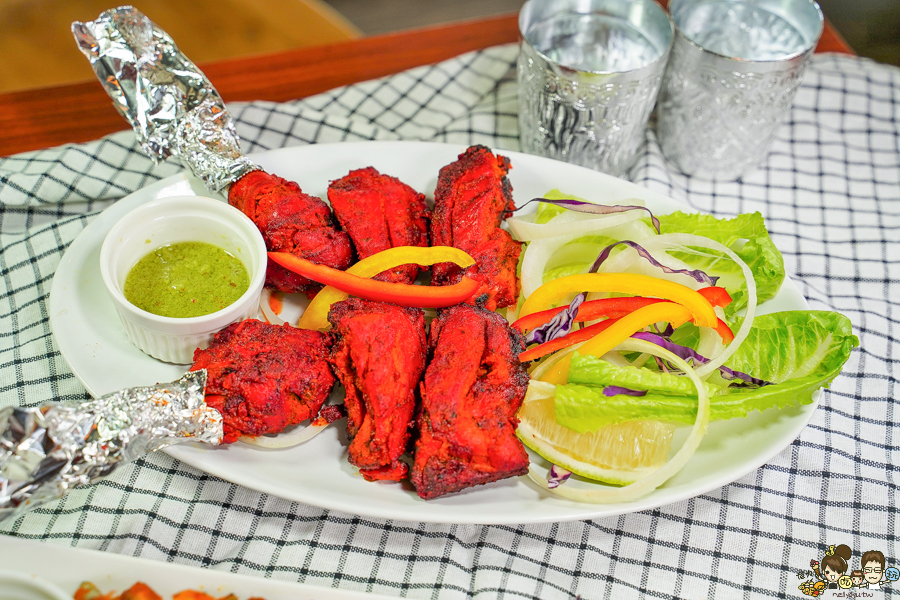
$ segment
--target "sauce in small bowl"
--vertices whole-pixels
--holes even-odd
[[[221,310],[238,300],[249,287],[249,274],[240,260],[218,246],[202,242],[181,242],[158,248],[141,258],[128,273],[124,283],[123,292],[127,300],[139,308],[160,316],[186,318],[201,316]]]
[[[215,333],[232,323],[257,315],[260,295],[264,283],[267,255],[262,236],[252,221],[237,209],[220,200],[195,196],[182,196],[153,200],[129,212],[112,227],[101,247],[100,258],[101,276],[128,338],[144,352],[160,360],[180,364],[189,364],[197,347],[205,348]],[[180,263],[169,274],[169,283],[149,281],[157,276],[140,276],[137,285],[128,286],[129,275],[144,270],[138,265],[147,258],[148,262]],[[161,309],[161,305],[177,304],[166,293],[152,287],[159,284],[185,288],[184,293],[174,290],[172,296],[181,296],[190,304],[207,306],[195,314],[186,311],[182,317]],[[246,271],[247,289],[227,301],[217,294],[216,288],[228,287],[232,297],[240,281],[221,279],[222,273],[239,270],[238,265]],[[210,264],[221,260],[227,266],[218,276]],[[193,291],[185,287],[190,279]]]

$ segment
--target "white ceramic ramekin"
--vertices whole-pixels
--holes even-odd
[[[100,267],[102,279],[129,339],[145,353],[163,361],[181,364],[192,363],[195,348],[205,348],[215,333],[232,323],[257,315],[260,294],[264,283],[267,258],[264,240],[254,223],[239,210],[220,200],[194,196],[181,196],[159,199],[146,203],[128,213],[113,226],[102,244],[100,255]],[[249,289],[230,306],[211,314],[188,318],[163,317],[140,309],[127,301],[122,291],[127,273],[142,257],[156,249],[171,244],[190,241],[208,243],[219,247],[237,257],[247,269],[250,279]]]

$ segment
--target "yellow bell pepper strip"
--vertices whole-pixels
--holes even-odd
[[[622,316],[646,305],[664,301],[659,298],[633,297],[620,297],[597,299],[584,302],[579,306],[573,322],[577,323],[605,318],[616,318]],[[545,324],[560,312],[565,310],[568,306],[561,306],[545,310],[520,318],[512,324],[514,328],[523,333]],[[714,306],[725,307],[732,301],[725,288],[714,287],[698,288],[697,292],[703,296]]]
[[[618,320],[613,324],[584,344],[578,349],[579,353],[584,355],[601,356],[614,348],[633,334],[654,323],[663,322],[668,322],[675,326],[682,324],[691,319],[691,312],[685,307],[672,302],[662,302],[643,307]],[[566,384],[571,360],[571,354],[562,359],[542,377],[541,381],[559,385]]]
[[[699,326],[716,328],[718,319],[712,305],[704,296],[687,287],[677,283],[644,275],[623,273],[589,273],[563,277],[549,282],[541,286],[527,298],[520,312],[520,318],[546,309],[561,302],[572,293],[585,292],[601,292],[622,293],[655,297],[671,301],[685,307],[690,312],[690,318]]]
[[[474,264],[474,259],[462,250],[447,246],[422,247],[402,246],[384,250],[360,261],[341,273],[362,278],[370,284],[381,283],[367,280],[382,272],[406,264],[415,264],[427,266],[443,262],[452,262],[464,268]],[[320,282],[329,284],[315,296],[301,317],[297,327],[309,329],[325,329],[329,327],[327,315],[333,303],[347,298],[349,294],[328,282],[318,279],[314,276],[303,273],[306,277]],[[417,291],[431,289],[426,286],[405,286],[415,288]],[[422,307],[435,306],[432,304],[403,304]],[[464,288],[472,284],[460,282]],[[384,300],[398,304],[402,303],[395,300]],[[270,257],[278,262],[272,255],[277,253],[269,253]],[[362,294],[353,293],[362,297],[369,297]],[[288,269],[292,267],[279,262]],[[458,302],[468,299],[470,294]],[[450,296],[458,292],[450,292]],[[440,305],[448,306],[454,303]],[[321,266],[308,263],[316,267]],[[397,286],[404,284],[391,284]]]

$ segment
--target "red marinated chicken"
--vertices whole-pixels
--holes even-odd
[[[349,460],[367,480],[399,480],[406,476],[409,467],[399,458],[406,452],[415,410],[415,392],[425,366],[426,337],[423,310],[355,298],[351,298],[334,304],[329,313],[335,339],[330,360],[335,372],[346,390],[345,406],[348,418]]]
[[[421,385],[422,406],[418,421],[420,436],[416,443],[411,481],[420,497],[430,499],[477,485],[524,474],[528,471],[529,458],[515,431],[518,421],[516,414],[527,389],[529,376],[517,357],[525,349],[522,337],[499,315],[471,305],[457,305],[441,312],[431,325],[429,347],[432,357]]]
[[[229,203],[244,212],[259,227],[269,251],[291,253],[321,265],[343,270],[351,264],[352,250],[350,240],[346,233],[338,230],[335,226],[331,211],[326,203],[320,199],[303,193],[297,184],[261,171],[254,171],[245,175],[232,185],[229,191]],[[291,272],[270,260],[267,267],[266,286],[289,293],[302,292],[312,295],[323,286],[300,275]]]
[[[229,326],[216,334],[208,349],[196,349],[191,370],[206,369],[208,374],[206,389],[206,402],[224,416],[224,443],[235,442],[241,435],[254,436],[278,433],[287,427],[315,417],[332,390],[335,380],[327,361],[330,344],[329,336],[320,332],[295,328],[288,325],[278,326],[255,320],[246,320]]]
[[[424,196],[394,177],[382,174],[372,167],[352,171],[346,176],[331,183],[328,190],[328,197],[335,215],[343,229],[350,235],[360,260],[389,248],[401,246],[428,246],[428,212]],[[375,280],[412,284],[421,268],[410,263],[378,275]]]
[[[512,198],[512,189],[506,176],[510,168],[509,160],[501,156],[496,156],[485,146],[473,146],[460,155],[457,161],[441,168],[435,193],[435,205],[431,228],[432,245],[455,246],[469,253],[477,263],[464,270],[450,262],[436,265],[432,269],[434,285],[451,285],[459,282],[464,275],[479,281],[482,285],[474,298],[475,302],[491,310],[513,305],[517,302],[519,282],[516,273],[521,244],[513,240],[508,233],[499,227],[507,212],[515,208]]]

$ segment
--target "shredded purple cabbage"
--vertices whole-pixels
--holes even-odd
[[[526,335],[526,343],[530,344],[532,343],[541,344],[564,336],[570,332],[574,324],[574,320],[578,310],[585,298],[585,294],[581,293],[575,297],[567,308],[556,314],[548,323],[536,328]]]
[[[618,395],[639,396],[645,396],[648,392],[645,390],[636,390],[620,386],[611,385],[603,387],[603,395],[610,397]]]
[[[628,240],[624,240],[608,245],[600,254],[589,271],[592,273],[596,273],[601,265],[608,259],[611,252],[614,247],[620,244],[624,244],[629,246],[636,250],[641,257],[645,259],[653,265],[668,274],[685,274],[691,277],[700,283],[704,283],[710,286],[715,286],[720,277],[711,277],[701,270],[679,269],[673,269],[664,265],[656,260],[649,252],[636,242]]]
[[[554,464],[551,467],[547,477],[548,489],[554,489],[569,479],[572,474],[571,472]]]
[[[708,358],[704,357],[691,348],[674,343],[659,335],[648,332],[636,332],[631,337],[644,340],[653,343],[670,351],[689,363],[705,363],[710,362]],[[773,385],[773,383],[765,380],[753,377],[745,373],[728,368],[721,365],[718,369],[722,375],[723,379],[730,380],[739,380],[743,383],[736,383],[735,386],[748,387],[760,387],[768,385]]]
[[[533,202],[538,202],[547,203],[577,212],[595,214],[611,214],[625,212],[632,210],[643,210],[648,213],[655,229],[658,234],[660,233],[660,222],[647,207],[632,205],[601,205],[584,201],[572,199],[565,199],[553,200],[542,198],[536,198],[527,202],[514,210],[519,210],[524,207]]]

